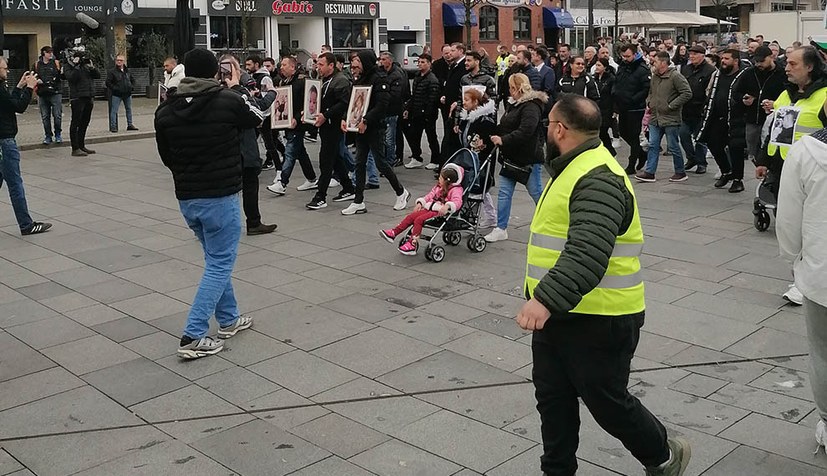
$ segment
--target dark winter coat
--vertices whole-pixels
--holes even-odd
[[[462,78],[467,72],[465,68],[465,61],[463,57],[450,69],[445,81],[442,95],[446,98],[445,103],[446,108],[455,102],[461,102],[461,82]]]
[[[618,237],[628,230],[634,218],[634,198],[624,182],[624,178],[614,173],[605,165],[589,172],[578,181],[571,193],[569,209],[570,215],[566,246],[554,266],[540,281],[534,290],[533,296],[551,312],[551,319],[584,319],[584,315],[570,313],[580,302],[585,295],[596,287],[605,274]],[[591,139],[568,153],[555,158],[546,164],[553,181],[582,153],[601,146],[600,139]]]
[[[363,117],[368,127],[368,131],[376,131],[381,129],[385,119],[388,115],[388,107],[390,100],[390,90],[387,76],[384,71],[376,65],[377,58],[373,50],[361,50],[358,54],[359,59],[361,60],[363,71],[355,82],[353,86],[372,86],[369,102],[368,106]]]
[[[32,90],[26,87],[22,88],[15,87],[9,91],[6,86],[5,82],[0,82],[0,139],[14,138],[18,132],[17,118],[15,114],[25,112],[32,99]]]
[[[716,119],[724,119],[728,127],[730,140],[745,141],[744,105],[741,97],[735,97],[735,85],[744,73],[745,69],[741,69],[728,75],[717,69],[710,80],[711,86],[709,97],[704,113],[704,117],[698,139],[702,143],[706,143],[709,139],[709,135],[717,122]]]
[[[493,77],[481,71],[476,74],[468,73],[461,78],[460,84],[461,86],[476,85],[484,86],[486,90],[486,95],[490,98],[496,97],[497,85]],[[462,97],[460,92],[460,98],[458,102],[458,107],[462,107]]]
[[[786,81],[786,75],[784,70],[776,65],[774,69],[770,71],[764,71],[754,66],[747,69],[735,86],[735,98],[742,97],[747,94],[755,98],[751,106],[744,105],[745,113],[745,122],[749,124],[763,125],[767,116],[760,104],[764,100],[768,100],[775,101],[784,90]]]
[[[135,85],[135,77],[130,73],[128,68],[125,65],[122,70],[116,67],[108,72],[105,82],[106,88],[110,91],[111,95],[123,98],[131,96]]]
[[[542,118],[542,112],[548,99],[547,94],[532,90],[523,95],[519,100],[515,100],[513,105],[501,119],[498,129],[498,135],[502,138],[501,157],[516,165],[527,166],[543,162],[540,122]]]
[[[281,78],[278,84],[280,87],[289,86],[291,87],[292,97],[292,116],[297,122],[297,126],[296,130],[302,130],[302,120],[301,116],[304,106],[305,77],[297,72],[290,78]],[[261,109],[268,112],[270,106],[268,104],[267,108]]]
[[[649,68],[645,63],[642,57],[637,57],[632,63],[622,62],[618,68],[615,85],[613,91],[615,102],[617,112],[641,111],[645,110],[646,105],[645,101],[650,89],[650,81],[651,73]]]
[[[99,70],[89,65],[74,65],[68,62],[64,67],[70,91],[70,97],[75,98],[88,97],[93,98],[95,94],[94,80],[101,77]]]
[[[240,146],[244,168],[260,168],[262,164],[258,143],[258,137],[256,132],[256,128],[240,129]],[[259,97],[252,95],[248,89],[242,86],[231,89],[232,91],[240,95],[245,102],[254,106],[262,111],[262,115],[266,115],[276,98],[276,91],[270,91],[263,94]],[[299,122],[298,115],[293,117]]]
[[[407,73],[396,63],[392,63],[391,70],[386,72],[390,95],[389,99],[387,116],[399,116],[403,112],[405,104],[411,93]]]
[[[321,127],[333,127],[338,131],[340,128],[340,124],[347,113],[352,86],[350,80],[341,72],[336,71],[331,77],[322,79],[322,86],[320,94],[320,113],[324,116],[326,121]]]
[[[222,87],[215,79],[187,78],[183,78],[176,92],[157,108],[155,115],[156,142],[162,162],[172,171],[176,196],[180,200],[223,197],[237,193],[242,188],[242,157],[240,145],[240,131],[260,126],[265,114],[244,100],[240,94]]]
[[[686,78],[692,92],[692,98],[683,106],[682,115],[683,119],[698,119],[702,118],[705,104],[707,99],[706,92],[710,79],[716,70],[716,68],[704,60],[698,67],[691,64],[684,65],[681,69],[681,74]]]
[[[557,89],[558,93],[569,94],[575,94],[586,97],[596,102],[600,99],[600,94],[597,85],[592,76],[584,72],[582,75],[575,79],[570,75],[566,75],[559,80]]]
[[[42,83],[37,86],[37,92],[38,96],[49,97],[61,93],[61,79],[63,79],[63,74],[61,73],[59,60],[53,59],[48,62],[44,62],[41,56],[34,66],[33,69],[37,74]]]
[[[459,132],[460,142],[464,148],[468,148],[478,153],[479,162],[483,163],[490,154],[494,147],[489,137],[497,134],[497,125],[493,115],[496,113],[495,103],[492,99],[484,104],[469,112],[463,109],[459,115],[458,128]]]
[[[601,117],[603,125],[610,123],[614,110],[614,99],[612,93],[616,78],[616,77],[611,67],[604,71],[604,72],[601,76],[595,75],[594,78],[599,94],[598,104],[601,112]]]
[[[405,106],[408,113],[408,118],[412,120],[419,120],[432,121],[437,119],[440,94],[440,84],[433,72],[429,71],[426,75],[417,74],[413,81],[413,93]]]

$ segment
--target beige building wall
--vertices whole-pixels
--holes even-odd
[[[41,20],[31,20],[15,18],[6,18],[4,21],[4,34],[27,35],[29,38],[29,44],[28,53],[30,65],[34,63],[39,56],[41,46],[51,45],[52,38],[51,37],[50,22]]]

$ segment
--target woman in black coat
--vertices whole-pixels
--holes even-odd
[[[569,94],[577,94],[589,98],[596,102],[599,100],[599,92],[593,77],[586,72],[586,65],[583,57],[577,56],[571,59],[571,67],[569,73],[559,79],[558,86],[558,93]]]
[[[599,99],[598,103],[601,113],[601,119],[600,138],[605,148],[609,150],[612,155],[616,156],[617,153],[612,144],[612,139],[609,133],[609,129],[611,126],[614,109],[612,91],[615,81],[615,76],[614,71],[606,58],[599,58],[595,66],[595,70],[594,79],[599,92]]]
[[[543,191],[542,174],[543,155],[542,148],[543,143],[541,121],[543,117],[543,110],[548,99],[545,93],[533,90],[527,76],[521,73],[515,73],[509,78],[510,106],[507,113],[502,117],[498,129],[498,134],[491,137],[491,142],[500,148],[500,159],[504,167],[500,174],[497,209],[497,227],[485,237],[486,241],[493,242],[508,239],[507,228],[511,210],[511,202],[517,180],[506,174],[515,167],[524,168],[528,175],[524,184],[535,203],[538,202]]]

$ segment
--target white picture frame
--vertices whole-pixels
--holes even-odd
[[[801,114],[801,109],[794,106],[784,106],[775,111],[770,132],[770,144],[778,146],[789,147],[795,142],[795,132],[799,115]]]
[[[158,85],[158,105],[159,105],[165,101],[166,101],[167,97],[168,88],[161,82],[159,82]]]
[[[364,117],[369,105],[372,88],[371,86],[353,86],[346,117],[346,121],[347,130],[351,132],[358,132],[358,127]]]
[[[270,109],[271,129],[287,129],[291,128],[293,120],[293,109],[292,86],[275,87],[276,98]]]
[[[303,122],[309,124],[314,124],[318,115],[320,112],[320,104],[322,83],[320,80],[306,79],[305,82],[303,112]]]

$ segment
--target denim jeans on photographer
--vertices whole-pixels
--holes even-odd
[[[32,226],[33,221],[28,211],[23,182],[20,169],[20,154],[15,138],[8,138],[6,139],[0,139],[0,150],[2,150],[2,158],[0,158],[0,186],[4,181],[8,189],[11,204],[15,214],[16,219],[21,230],[24,230]]]
[[[179,200],[179,207],[186,222],[201,243],[205,260],[205,268],[190,310],[183,334],[195,340],[207,335],[210,317],[214,315],[222,328],[231,325],[240,317],[232,285],[231,277],[237,254],[241,230],[241,217],[239,193],[223,197],[183,200]]]
[[[53,95],[38,95],[38,102],[41,118],[43,125],[45,138],[51,139],[53,137],[52,118],[54,122],[54,136],[62,136],[62,94],[55,94]]]
[[[110,130],[117,130],[118,126],[118,112],[122,101],[124,105],[127,122],[127,126],[133,126],[132,109],[132,97],[130,96],[121,97],[113,95],[112,94],[110,103],[109,120],[109,124]]]
[[[662,137],[665,135],[667,139],[667,147],[672,156],[675,174],[681,174],[685,173],[683,156],[679,139],[679,132],[680,126],[660,126],[653,124],[649,124],[649,148],[647,161],[644,170],[652,175],[656,174],[661,150],[661,145]]]
[[[497,201],[497,227],[504,230],[507,229],[511,211],[512,199],[517,182],[503,175],[499,175],[499,187]],[[536,204],[539,200],[543,192],[542,173],[542,164],[534,164],[526,186],[530,196]]]

